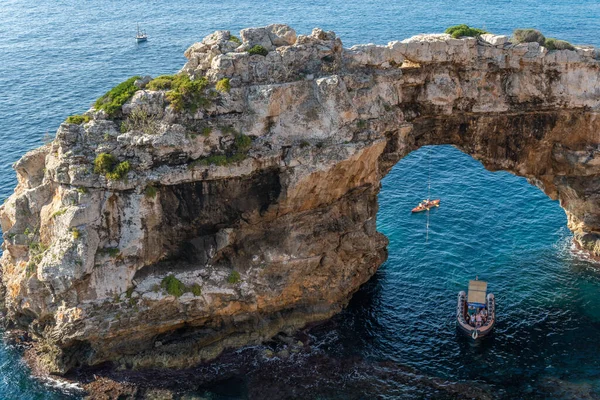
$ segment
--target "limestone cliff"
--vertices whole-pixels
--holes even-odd
[[[361,45],[346,49],[334,33],[316,29],[306,37],[283,25],[242,30],[240,40],[221,30],[186,50],[188,61],[179,73],[188,85],[176,90],[176,78],[136,79],[133,96],[118,110],[91,109],[83,119],[62,123],[53,142],[29,153],[15,164],[19,186],[0,210],[4,242],[2,265],[5,310],[11,326],[28,330],[41,343],[40,354],[51,371],[61,374],[75,366],[112,361],[126,367],[185,367],[216,356],[222,349],[266,340],[280,331],[290,331],[337,313],[386,258],[386,238],[376,231],[377,196],[381,179],[400,158],[423,145],[452,144],[482,161],[487,168],[507,170],[526,177],[563,205],[578,244],[600,256],[600,159],[598,149],[600,138],[600,62],[597,50],[588,47],[550,52],[536,43],[512,45],[502,36],[454,39],[447,35],[424,35],[382,46]]]

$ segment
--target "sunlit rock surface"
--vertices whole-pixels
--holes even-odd
[[[141,87],[112,120],[102,111],[89,110],[90,121],[80,125],[62,123],[53,142],[25,155],[15,166],[19,186],[0,210],[5,250],[1,259],[5,310],[10,326],[27,330],[38,340],[40,361],[50,372],[63,373],[74,367],[112,361],[125,367],[186,367],[214,357],[224,349],[263,341],[282,331],[289,332],[337,313],[386,258],[387,239],[376,231],[377,197],[381,179],[399,159],[423,145],[452,144],[479,160],[490,170],[506,170],[525,177],[562,205],[578,244],[600,256],[600,161],[599,152],[600,63],[597,50],[589,47],[550,52],[536,43],[511,45],[504,36],[454,39],[445,34],[423,35],[385,45],[359,45],[345,50],[336,34],[316,29],[309,35],[299,35],[285,24],[243,30],[238,39],[221,30],[188,48],[182,74],[209,80],[208,101],[196,110],[175,111],[166,92],[145,90],[146,78],[135,83]],[[124,179],[116,180],[94,172],[94,159],[103,152],[132,165]],[[163,282],[171,275],[185,287],[184,294],[171,295]],[[142,113],[145,125],[122,129],[122,122]],[[228,77],[231,90],[219,92],[209,88]],[[258,44],[269,52],[266,56],[246,52]],[[239,138],[252,140],[240,154]]]

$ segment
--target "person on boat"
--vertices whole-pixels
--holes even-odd
[[[476,319],[476,327],[479,328],[481,326],[482,322],[482,317],[480,313],[477,313],[476,316],[475,321]]]

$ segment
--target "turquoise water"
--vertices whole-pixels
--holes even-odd
[[[487,386],[507,398],[600,396],[599,344],[600,330],[600,273],[589,263],[574,255],[564,213],[557,205],[524,180],[505,173],[488,173],[473,159],[450,147],[435,147],[414,152],[399,163],[384,181],[380,198],[379,229],[390,238],[389,260],[358,294],[345,312],[311,333],[314,346],[330,362],[347,356],[364,363],[388,363],[416,368],[426,375]],[[317,26],[338,32],[346,46],[366,42],[382,43],[424,32],[438,32],[455,23],[471,23],[497,33],[509,34],[514,27],[535,27],[552,36],[578,43],[600,45],[600,4],[597,0],[449,1],[286,1],[255,2],[243,0],[204,1],[176,0],[165,3],[157,1],[2,1],[0,7],[0,197],[8,197],[17,181],[10,165],[28,150],[40,145],[46,132],[52,134],[67,115],[84,111],[103,92],[131,75],[173,73],[184,64],[183,50],[215,29],[234,29],[277,22],[290,24],[301,34]],[[501,315],[494,338],[474,347],[456,335],[452,319],[456,294],[474,274],[490,281]],[[435,397],[435,393],[409,383],[396,393],[375,367],[353,364],[363,374],[337,374],[311,386],[317,392],[327,385],[358,395]],[[54,399],[66,396],[30,379],[14,348],[0,347],[0,399]],[[425,242],[426,215],[412,215],[407,211],[425,195],[424,176],[415,165],[430,151],[435,170],[432,192],[442,198],[442,206],[430,214],[429,241]],[[288,387],[310,380],[314,367],[295,359]],[[255,382],[239,383],[234,396],[246,396],[265,379],[265,373]],[[137,22],[149,33],[150,41],[137,45],[133,39]],[[218,390],[210,385],[204,390]]]

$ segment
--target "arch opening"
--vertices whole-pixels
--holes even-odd
[[[413,151],[397,163],[383,180],[379,196],[378,231],[387,236],[389,257],[372,279],[355,295],[348,308],[335,318],[336,324],[332,327],[339,335],[331,346],[379,361],[391,361],[416,368],[425,375],[441,377],[450,381],[475,381],[504,390],[507,398],[516,396],[534,388],[536,393],[552,397],[557,385],[566,387],[573,381],[593,379],[594,349],[600,349],[595,341],[600,320],[600,308],[590,306],[600,287],[600,276],[591,269],[589,264],[571,251],[572,235],[566,226],[567,218],[558,204],[524,179],[506,172],[490,172],[470,156],[451,146],[432,146]],[[497,299],[501,316],[494,335],[476,347],[456,332],[454,314],[457,291],[465,289],[469,279],[477,274],[487,280]],[[442,206],[431,213],[430,242],[425,242],[425,215],[411,215],[410,208],[426,194],[427,153],[430,149],[432,160],[432,195],[442,199]],[[529,378],[514,382],[515,369],[525,365],[528,369],[519,373]],[[565,368],[572,372],[567,380],[556,377]],[[479,203],[476,207],[469,207],[473,200]],[[565,360],[565,351],[572,356]]]

